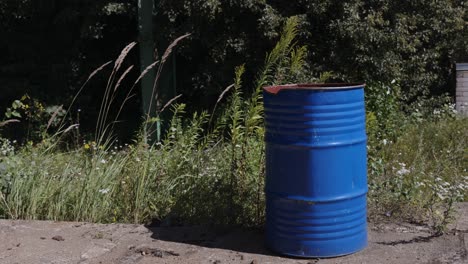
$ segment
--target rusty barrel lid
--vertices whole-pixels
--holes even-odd
[[[276,85],[263,87],[264,91],[265,91],[272,94],[276,94],[283,90],[329,90],[344,89],[348,89],[359,88],[365,86],[365,83],[305,83],[303,84],[296,84]]]

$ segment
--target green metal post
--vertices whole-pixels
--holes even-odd
[[[149,131],[149,126],[145,126],[145,136],[155,134],[155,137],[150,138],[160,142],[162,135],[167,128],[167,124],[161,124],[160,118],[166,121],[170,119],[170,114],[162,112],[162,116],[156,116],[161,106],[176,95],[176,59],[174,54],[170,54],[172,58],[168,59],[160,77],[155,93],[153,95],[153,86],[155,79],[155,70],[149,72],[142,80],[141,86],[142,90],[143,112],[147,118],[157,117],[156,126],[155,131]],[[138,0],[139,23],[140,45],[140,49],[141,71],[142,71],[155,60],[154,56],[155,40],[154,34],[155,26],[153,23],[153,17],[155,13],[155,7],[158,3],[158,0]],[[158,45],[157,49],[163,51],[166,47],[162,45]],[[163,40],[159,44],[168,42]],[[159,98],[156,103],[155,98]]]
[[[153,13],[154,5],[153,0],[138,0],[138,15],[139,17],[138,22],[140,49],[140,63],[141,71],[145,70],[147,66],[154,62],[154,56],[153,54],[154,48],[153,23]],[[154,99],[152,96],[153,85],[155,78],[155,71],[151,70],[141,79],[142,101],[142,110],[146,120],[156,115],[156,103],[151,103]],[[148,140],[148,135],[152,134],[152,131],[148,131],[150,127],[147,123],[144,128],[144,141]]]

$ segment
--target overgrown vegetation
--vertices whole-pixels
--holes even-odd
[[[174,104],[173,116],[165,139],[152,145],[147,145],[146,134],[140,134],[134,144],[119,146],[109,133],[112,123],[107,120],[108,112],[120,80],[126,76],[127,70],[118,78],[119,67],[132,45],[127,46],[116,61],[106,89],[98,121],[95,140],[64,151],[61,142],[73,129],[61,129],[57,134],[42,138],[39,142],[28,144],[17,149],[7,140],[3,141],[4,151],[1,162],[2,168],[2,214],[10,218],[69,220],[82,220],[98,222],[144,222],[153,218],[195,222],[213,222],[219,224],[234,224],[257,225],[263,221],[264,207],[263,184],[264,180],[263,110],[261,99],[262,87],[268,84],[277,83],[301,73],[302,62],[306,53],[305,47],[297,47],[294,42],[297,32],[297,18],[292,18],[286,23],[284,31],[277,45],[267,57],[254,85],[253,95],[245,97],[242,92],[243,65],[236,68],[234,84],[228,87],[218,99],[220,113],[196,113],[186,119],[185,104]],[[146,118],[144,128],[155,121],[151,118]],[[97,74],[102,67],[91,74]]]
[[[67,220],[101,222],[130,222],[139,223],[157,220],[170,224],[191,223],[207,223],[252,226],[262,225],[264,218],[264,162],[262,86],[287,82],[317,81],[310,74],[305,62],[307,50],[295,42],[298,32],[299,19],[294,17],[287,20],[279,41],[266,58],[253,83],[244,84],[245,65],[236,67],[234,82],[221,93],[213,110],[190,114],[185,112],[187,106],[181,102],[164,108],[172,108],[172,120],[162,120],[168,123],[168,133],[162,141],[148,145],[144,128],[132,144],[121,144],[111,135],[113,121],[107,118],[109,104],[115,103],[113,93],[119,89],[119,81],[125,77],[127,71],[119,71],[118,62],[124,59],[129,50],[125,49],[115,64],[103,104],[95,140],[69,144],[80,129],[76,125],[58,126],[58,133],[45,132],[51,127],[47,124],[37,140],[21,145],[3,138],[0,143],[0,215],[7,218]],[[437,99],[437,105],[422,100],[409,107],[402,104],[398,82],[382,83],[375,82],[367,86],[367,122],[369,138],[369,201],[371,217],[402,218],[432,225],[437,232],[442,231],[453,214],[453,202],[466,200],[468,159],[467,155],[468,121],[455,114],[452,105],[442,103],[445,99]],[[142,127],[150,125],[155,121],[148,117]],[[54,115],[47,123],[53,123],[58,116]],[[92,73],[88,80],[100,71],[102,67]],[[250,87],[251,95],[244,92],[246,87]],[[324,73],[320,79],[325,79],[331,75]],[[9,118],[0,125],[8,125]]]
[[[218,96],[233,78],[233,69],[242,63],[248,65],[244,76],[246,97],[256,72],[263,65],[263,56],[275,46],[281,26],[288,17],[298,14],[300,33],[297,40],[307,44],[310,50],[305,59],[310,66],[309,74],[316,76],[323,72],[329,72],[335,81],[356,82],[382,82],[388,84],[394,79],[401,84],[401,97],[411,104],[422,96],[428,98],[448,92],[453,93],[453,80],[454,63],[468,60],[468,2],[461,0],[421,0],[403,1],[381,0],[320,0],[276,1],[242,0],[237,1],[207,0],[180,0],[176,1],[154,1],[154,37],[160,53],[167,46],[168,41],[189,31],[193,35],[177,48],[176,66],[168,65],[164,77],[176,72],[177,92],[192,100],[187,105],[188,111],[214,105]],[[30,0],[14,1],[2,0],[0,4],[0,32],[9,38],[0,38],[2,61],[0,68],[1,93],[0,112],[4,111],[12,101],[26,93],[48,105],[67,105],[89,72],[101,64],[104,58],[111,58],[125,45],[134,40],[138,29],[137,0],[56,0],[40,1]],[[93,132],[107,78],[97,78],[90,84],[92,88],[83,93],[74,109],[81,108],[83,120],[80,131]],[[123,114],[128,132],[119,131],[121,138],[129,139],[134,131],[141,112],[138,100],[132,100]],[[135,63],[137,58],[133,52],[125,61]],[[23,138],[9,127],[10,137]]]
[[[466,117],[458,116],[449,98],[443,96],[429,100],[421,100],[412,107],[402,104],[399,100],[399,86],[395,83],[387,85],[375,83],[368,86],[366,98],[367,108],[368,155],[369,203],[370,210],[369,215],[371,219],[384,220],[390,220],[399,219],[407,221],[430,225],[437,234],[444,231],[448,224],[453,218],[455,210],[454,206],[456,202],[468,200],[468,130],[468,121]]]

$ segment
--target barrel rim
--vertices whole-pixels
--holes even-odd
[[[283,90],[333,90],[352,89],[364,87],[367,84],[363,83],[302,83],[298,84],[294,84],[276,85],[263,87],[263,90],[267,92],[272,94],[276,94]]]

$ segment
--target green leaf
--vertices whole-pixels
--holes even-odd
[[[23,106],[23,103],[21,101],[17,100],[15,100],[12,104],[13,109],[17,109]]]

